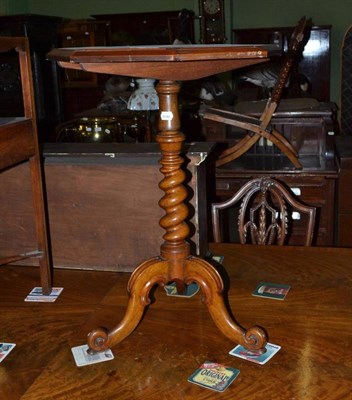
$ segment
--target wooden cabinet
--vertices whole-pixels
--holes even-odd
[[[110,21],[111,25],[111,37],[112,45],[159,45],[170,44],[170,37],[169,24],[170,20],[177,19],[179,11],[161,11],[159,12],[149,12],[129,13],[92,15],[97,21],[104,20]]]
[[[336,147],[339,169],[338,192],[337,228],[337,237],[336,244],[339,246],[348,247],[352,247],[352,237],[351,233],[352,221],[352,136],[346,135],[344,136],[336,137]]]
[[[104,95],[104,85],[110,76],[105,74],[98,74],[86,72],[79,70],[64,69],[60,68],[60,78],[62,109],[62,120],[66,121],[72,119],[78,114],[86,110],[95,108]],[[70,20],[62,22],[59,27],[58,36],[59,47],[76,47],[99,46],[106,46],[111,44],[111,38],[110,21],[100,20],[102,21],[96,21],[92,19],[86,19],[82,20]]]
[[[60,24],[58,32],[59,40],[59,47],[78,47],[101,46],[105,46],[110,45],[110,38],[111,34],[109,21],[97,21],[86,19],[88,20],[72,20],[66,21]],[[98,84],[98,74],[89,73],[81,70],[77,70],[63,69],[61,74],[62,78],[62,83],[64,87],[72,87],[76,86],[80,87],[85,86],[94,86]]]
[[[75,86],[67,86],[63,85],[61,89],[62,93],[62,101],[63,119],[65,122],[71,120],[75,118],[82,113],[88,110],[96,109],[99,102],[103,98],[104,94],[104,85],[94,85],[94,84],[90,86],[84,85],[81,87],[76,84]]]
[[[300,158],[312,156],[327,157],[334,157],[334,143],[333,138],[338,132],[338,125],[336,119],[337,106],[333,103],[320,103],[313,99],[282,99],[277,110],[273,115],[271,122],[271,126],[280,132],[292,145],[298,153]],[[202,130],[203,136],[206,141],[214,141],[221,142],[232,145],[238,142],[246,133],[244,130],[207,119],[202,119]],[[227,110],[242,114],[259,117],[264,109],[266,101],[249,102],[239,102],[235,107],[225,109]],[[253,154],[273,154],[280,155],[280,150],[276,147],[264,141],[260,141],[247,152]]]
[[[159,161],[161,156],[158,144],[84,144],[73,143],[69,144],[51,143],[44,147],[44,165],[48,204],[51,241],[54,267],[66,268],[123,271],[132,271],[139,263],[159,254],[162,237],[165,232],[157,223],[166,213],[157,205],[163,194],[158,185],[162,178]],[[189,145],[186,155],[187,159],[187,184],[192,194],[187,201],[191,209],[189,220],[192,232],[191,245],[195,253],[204,255],[207,249],[207,235],[208,229],[206,181],[207,169],[207,156],[213,146],[209,143]],[[28,175],[25,164],[14,170],[6,171],[0,175],[0,185],[7,188],[7,197],[0,196],[0,210],[7,206],[19,222],[22,244],[27,248],[33,241],[34,232],[30,223],[30,187],[27,183]],[[13,219],[7,218],[2,221],[0,233],[0,251],[14,243],[17,233]],[[11,198],[10,204],[4,202]]]

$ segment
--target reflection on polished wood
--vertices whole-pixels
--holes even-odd
[[[231,356],[227,353],[234,347],[233,342],[222,335],[212,322],[201,301],[201,292],[188,299],[167,297],[161,288],[155,291],[155,299],[143,321],[130,336],[113,349],[114,360],[81,368],[75,367],[70,348],[85,343],[86,332],[103,323],[111,325],[125,314],[126,285],[130,275],[126,273],[55,270],[56,285],[65,289],[54,304],[24,304],[23,299],[37,282],[37,267],[7,267],[0,268],[1,340],[16,343],[16,348],[0,365],[0,398],[8,400],[84,400],[111,399],[134,400],[179,399],[194,400],[215,399],[326,400],[349,400],[352,392],[351,360],[352,316],[352,272],[351,267],[352,249],[282,246],[228,245],[220,244],[209,247],[215,255],[224,255],[224,276],[228,274],[228,301],[241,323],[248,324],[255,322],[268,328],[270,342],[281,345],[282,349],[266,365],[260,366]],[[216,393],[187,382],[187,378],[206,360],[222,363],[240,370],[240,375],[224,393]],[[257,298],[250,294],[261,280],[290,284],[292,288],[284,301]]]
[[[112,347],[121,342],[133,332],[140,322],[146,307],[150,303],[149,294],[155,285],[163,286],[169,282],[176,282],[179,292],[183,292],[186,285],[195,282],[199,284],[204,296],[204,301],[217,327],[231,340],[253,350],[262,351],[267,341],[266,332],[262,328],[255,326],[247,330],[241,327],[230,315],[223,298],[223,283],[221,277],[213,266],[205,261],[191,256],[188,242],[189,228],[186,222],[189,210],[185,202],[188,194],[184,184],[186,176],[182,168],[184,162],[181,153],[184,136],[180,131],[180,122],[178,100],[180,85],[176,80],[191,80],[249,65],[267,61],[270,54],[268,49],[264,47],[223,45],[214,46],[190,45],[184,46],[103,47],[99,48],[54,49],[49,55],[50,59],[58,61],[63,68],[81,69],[90,72],[116,74],[155,79],[160,80],[156,87],[159,97],[159,133],[156,138],[161,150],[160,170],[163,176],[159,186],[165,193],[158,205],[165,210],[165,216],[161,218],[160,225],[166,232],[163,236],[164,241],[160,249],[160,255],[139,265],[133,273],[128,285],[129,299],[126,313],[120,323],[109,331],[104,328],[95,329],[88,334],[88,344],[91,351],[100,351]]]

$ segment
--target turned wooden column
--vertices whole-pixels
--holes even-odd
[[[175,280],[179,290],[182,290],[184,259],[190,255],[190,248],[186,239],[189,235],[189,227],[185,221],[188,215],[189,211],[187,206],[184,202],[188,195],[187,191],[183,184],[186,178],[185,173],[181,168],[184,161],[180,154],[185,137],[180,131],[180,121],[178,107],[178,94],[180,89],[180,85],[173,81],[161,81],[156,87],[159,97],[159,102],[160,110],[159,121],[159,132],[157,138],[162,154],[160,162],[162,166],[160,170],[164,177],[158,186],[166,193],[159,201],[159,206],[164,209],[166,214],[160,221],[160,226],[167,231],[163,236],[164,241],[161,246],[161,257],[169,262],[170,274]]]

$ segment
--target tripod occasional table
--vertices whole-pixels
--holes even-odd
[[[162,286],[170,282],[175,282],[179,291],[184,290],[186,285],[196,282],[202,290],[204,301],[214,322],[222,333],[231,340],[244,346],[249,349],[260,351],[267,342],[266,332],[261,328],[256,326],[245,330],[231,317],[225,305],[223,294],[223,281],[215,268],[204,260],[191,255],[189,245],[186,240],[189,234],[189,227],[185,221],[188,215],[188,207],[184,202],[187,197],[187,191],[184,185],[185,173],[182,169],[183,159],[180,154],[184,136],[180,131],[180,121],[178,107],[178,94],[180,90],[180,81],[197,79],[258,63],[266,62],[274,49],[267,46],[223,45],[190,45],[186,46],[96,47],[54,49],[48,55],[49,59],[58,61],[59,65],[65,68],[77,69],[95,73],[113,74],[144,78],[151,78],[160,80],[156,87],[159,97],[159,132],[157,138],[161,151],[160,170],[163,176],[159,186],[165,193],[159,202],[159,206],[166,211],[159,223],[166,232],[163,236],[164,241],[161,245],[160,255],[144,262],[137,267],[132,274],[128,284],[129,299],[125,316],[117,326],[109,331],[103,328],[94,329],[88,336],[88,345],[92,351],[99,351],[112,347],[126,338],[134,330],[141,320],[146,306],[150,303],[149,295],[152,288],[156,285]]]

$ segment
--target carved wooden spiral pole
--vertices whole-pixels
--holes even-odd
[[[171,81],[161,81],[156,87],[159,97],[160,110],[168,110],[160,113],[159,124],[159,133],[157,140],[161,148],[162,156],[160,163],[162,166],[160,170],[164,176],[159,185],[159,187],[166,193],[159,202],[159,206],[165,210],[166,215],[162,217],[158,224],[167,231],[163,236],[164,242],[161,246],[161,256],[169,262],[170,268],[170,279],[174,280],[177,284],[182,285],[184,280],[183,267],[184,261],[190,254],[189,244],[185,241],[189,234],[189,227],[185,221],[188,215],[188,207],[184,202],[188,195],[187,191],[183,184],[186,178],[185,173],[181,168],[184,161],[180,154],[185,137],[180,131],[180,123],[177,97],[181,86],[177,82]]]

